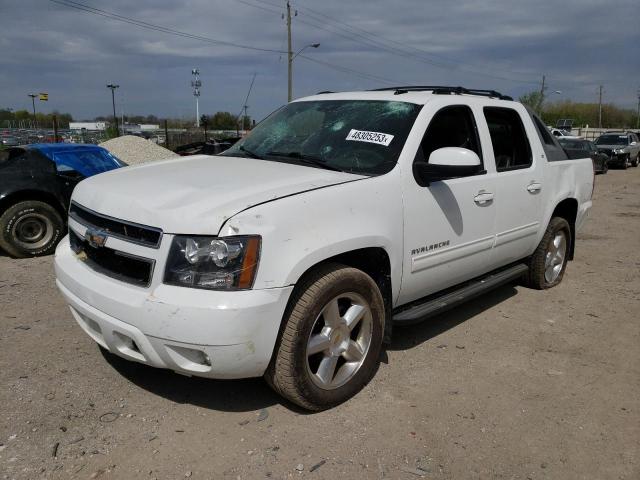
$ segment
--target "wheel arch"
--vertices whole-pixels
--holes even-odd
[[[45,191],[25,189],[12,192],[0,198],[0,215],[13,205],[22,201],[41,201],[50,205],[55,208],[57,212],[61,215],[62,219],[66,223],[67,214],[64,207],[54,194]]]
[[[573,260],[575,248],[576,228],[576,221],[578,210],[578,201],[574,198],[565,198],[557,204],[550,218],[559,217],[564,218],[569,223],[571,232],[569,255],[569,260]]]
[[[390,341],[392,324],[390,320],[393,304],[391,262],[390,256],[384,247],[365,247],[343,252],[326,258],[308,267],[300,276],[295,283],[298,283],[312,272],[326,264],[332,263],[336,263],[359,269],[371,277],[378,286],[381,292],[385,306],[385,317],[384,342]]]

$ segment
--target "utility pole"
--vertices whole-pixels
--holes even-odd
[[[33,113],[34,122],[34,126],[35,128],[36,121],[36,117],[35,102],[35,98],[39,95],[35,94],[30,94],[27,96],[31,97],[32,101]]]
[[[542,107],[544,100],[544,95],[546,87],[545,84],[546,78],[544,74],[542,77],[542,82],[541,86],[539,103],[538,110],[538,114],[541,115],[542,113]]]
[[[115,84],[109,84],[108,83],[107,88],[111,89],[112,96],[113,116],[115,124],[115,128],[116,136],[119,136],[119,132],[118,121],[116,114],[115,103],[115,89],[119,88],[119,85]]]
[[[257,73],[254,73],[250,86],[244,101],[243,106],[236,120],[237,128],[237,133],[239,137],[240,124],[241,118],[242,118],[242,129],[245,130],[244,126],[247,119],[247,111],[248,107],[247,102],[251,93]],[[242,117],[241,116],[244,111],[244,116]]]
[[[53,120],[54,138],[54,143],[58,143],[58,124],[57,115],[54,114],[52,120]]]
[[[248,121],[247,115],[248,105],[245,104],[243,108],[244,112],[242,123],[242,129],[244,130],[248,130],[250,127],[250,125],[245,125],[249,122]]]
[[[598,128],[602,128],[602,99],[603,87],[601,84],[599,87],[599,105],[598,124]]]
[[[292,69],[293,57],[292,44],[291,21],[291,8],[289,0],[287,0],[286,6],[287,10],[286,17],[287,32],[288,44],[288,102],[292,102]]]
[[[640,129],[640,86],[637,91],[638,100],[637,115],[637,125],[636,127],[639,131]]]

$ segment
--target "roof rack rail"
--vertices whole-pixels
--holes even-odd
[[[321,91],[316,94],[317,95],[333,93],[335,93],[334,91],[324,90],[326,91]]]
[[[511,96],[504,95],[494,90],[470,89],[460,86],[400,86],[398,87],[387,87],[370,90],[373,91],[387,91],[394,90],[396,95],[414,91],[431,91],[435,94],[455,94],[459,95],[463,94],[483,96],[505,100],[513,100]]]

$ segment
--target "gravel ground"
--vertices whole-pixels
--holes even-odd
[[[104,356],[75,323],[55,288],[51,257],[18,261],[0,256],[0,372],[0,479],[174,479],[355,478],[394,479],[639,479],[640,472],[640,168],[598,176],[592,218],[580,234],[575,256],[561,285],[544,292],[508,285],[428,322],[398,331],[374,380],[354,399],[332,410],[309,415],[280,400],[260,379],[226,382],[189,378]]]
[[[129,165],[134,165],[172,158],[180,157],[177,154],[146,139],[131,135],[127,135],[107,140],[99,145],[105,148],[117,157]]]

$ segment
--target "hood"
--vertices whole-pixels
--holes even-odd
[[[166,233],[215,235],[226,220],[239,212],[255,205],[306,191],[366,178],[365,176],[327,170],[299,165],[248,158],[200,155],[119,169],[98,175],[80,182],[74,191],[72,200],[99,213],[145,225],[160,228]]]

